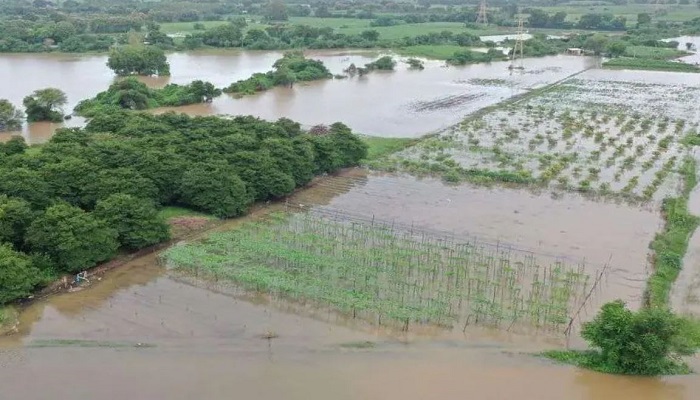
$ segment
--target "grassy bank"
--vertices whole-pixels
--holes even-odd
[[[611,69],[622,69],[645,70],[649,70],[675,72],[691,72],[696,73],[700,72],[700,67],[690,64],[674,61],[663,60],[643,58],[619,57],[607,61],[603,63],[603,67]]]
[[[682,261],[688,246],[688,241],[700,222],[700,218],[691,215],[688,210],[688,202],[690,191],[697,185],[696,162],[692,157],[687,157],[679,171],[683,177],[684,190],[680,197],[666,199],[663,203],[662,210],[665,221],[664,230],[656,236],[650,247],[654,250],[654,272],[648,281],[646,296],[646,305],[652,307],[669,307],[669,296],[673,285],[679,274],[682,267]]]
[[[646,46],[628,46],[625,50],[624,56],[626,57],[646,59],[667,60],[689,55],[687,52],[671,48]]]
[[[368,146],[368,154],[365,161],[372,161],[384,156],[404,149],[409,146],[418,142],[418,139],[410,138],[392,138],[368,136],[365,136],[361,138]]]
[[[12,332],[14,328],[18,322],[18,313],[14,307],[10,306],[0,306],[0,336]]]

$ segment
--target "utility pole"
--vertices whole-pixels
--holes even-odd
[[[524,69],[523,65],[524,49],[524,22],[523,15],[518,11],[518,25],[516,37],[515,42],[511,56],[511,63],[508,69],[520,69],[520,70]],[[519,52],[519,65],[516,65],[516,56]]]
[[[487,3],[486,0],[481,0],[480,6],[478,12],[476,23],[481,24],[488,25],[487,7]]]

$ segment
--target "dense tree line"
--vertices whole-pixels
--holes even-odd
[[[114,48],[110,51],[108,59],[107,66],[120,76],[137,75],[147,76],[152,75],[166,76],[170,75],[170,66],[163,50],[159,47],[148,45],[127,45]]]
[[[114,109],[141,110],[158,107],[177,106],[208,102],[221,95],[221,91],[209,82],[198,80],[186,85],[170,84],[161,89],[152,89],[132,76],[114,83],[105,91],[97,94],[94,98],[81,101],[73,110],[80,116],[91,117]]]
[[[134,250],[167,240],[170,231],[157,212],[160,206],[178,205],[210,213],[219,217],[231,217],[244,214],[252,202],[279,198],[308,183],[314,176],[356,164],[367,155],[367,146],[344,125],[339,123],[307,133],[296,123],[285,118],[271,123],[246,115],[229,119],[217,117],[192,117],[170,113],[157,116],[123,111],[101,113],[93,118],[84,129],[62,129],[38,152],[28,153],[22,139],[15,139],[0,146],[0,304],[28,295],[35,288],[63,273],[74,273],[111,258],[120,249]]]

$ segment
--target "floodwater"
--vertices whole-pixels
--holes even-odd
[[[290,201],[315,205],[313,194],[322,191],[339,193],[323,209],[371,217],[395,223],[481,241],[520,251],[531,252],[544,260],[557,259],[574,266],[584,263],[586,272],[593,277],[608,265],[605,280],[590,309],[594,313],[600,304],[620,298],[636,309],[640,306],[649,271],[648,245],[663,226],[663,221],[657,210],[647,209],[601,200],[595,201],[576,194],[543,192],[539,193],[501,187],[486,188],[469,185],[449,186],[435,179],[417,179],[412,177],[374,174],[364,175],[356,173],[322,180],[311,190],[301,193]]]
[[[525,60],[526,73],[510,73],[507,61],[447,68],[443,62],[426,60],[426,70],[410,71],[404,63],[399,63],[395,72],[375,72],[363,77],[298,84],[293,88],[277,88],[257,95],[240,98],[224,95],[210,104],[200,104],[175,108],[175,110],[195,115],[226,114],[253,115],[272,120],[287,117],[309,126],[342,121],[359,133],[393,137],[416,137],[452,125],[469,113],[530,89],[555,82],[595,65],[596,60],[584,57],[554,56]],[[20,107],[23,98],[34,90],[47,87],[56,87],[66,92],[68,98],[67,111],[71,110],[80,100],[92,97],[109,86],[116,79],[107,67],[105,55],[50,55],[23,54],[0,56],[0,77],[5,83],[0,96]],[[222,88],[237,80],[248,78],[252,73],[270,70],[274,61],[282,56],[282,52],[238,51],[173,53],[168,56],[173,76],[166,78],[143,78],[147,84],[157,87],[170,83],[185,84],[197,79],[208,81]],[[322,60],[334,74],[339,74],[352,63],[363,65],[382,55],[376,52],[308,51],[307,56]],[[57,125],[33,124],[20,133],[31,143],[40,143],[48,139]],[[506,80],[508,84],[491,87],[469,83],[473,78]],[[65,126],[79,126],[85,121],[75,117]],[[0,134],[0,140],[7,140],[10,134]]]
[[[457,398],[545,400],[691,400],[700,391],[699,377],[635,378],[605,375],[554,364],[527,354],[558,346],[534,337],[475,327],[464,332],[400,333],[378,329],[319,310],[291,306],[262,296],[235,297],[212,289],[218,287],[194,281],[165,270],[153,254],[133,260],[83,290],[36,301],[21,313],[20,333],[0,339],[0,383],[4,397],[15,400],[43,400],[49,392],[55,400],[168,398],[173,400],[238,398],[245,399],[396,399]],[[447,229],[460,233],[480,234],[540,251],[553,251],[597,259],[612,253],[615,263],[639,261],[659,215],[612,204],[590,202],[572,195],[559,199],[500,188],[448,187],[436,181],[374,175],[354,169],[335,177],[325,178],[281,204],[256,208],[254,215],[295,204],[367,214],[374,213],[419,227]],[[234,220],[217,228],[226,229],[241,223]],[[700,368],[700,359],[691,361],[692,366]]]
[[[105,400],[166,398],[173,400],[238,398],[245,399],[373,399],[404,400],[434,398],[453,399],[457,398],[547,400],[692,400],[700,388],[698,376],[659,378],[635,378],[603,375],[566,366],[559,366],[524,353],[540,350],[543,344],[530,344],[527,337],[505,342],[487,331],[467,334],[459,338],[427,339],[404,337],[283,312],[263,299],[241,300],[185,283],[166,273],[151,254],[107,274],[103,280],[79,292],[64,294],[36,302],[22,313],[22,331],[15,336],[0,338],[0,382],[4,398],[16,400],[44,400],[48,392],[54,400]]]
[[[678,42],[678,50],[687,51],[691,52],[692,54],[678,59],[683,62],[692,64],[696,64],[700,63],[700,53],[698,52],[700,49],[700,36],[682,36],[680,37],[666,39],[663,41],[674,41]],[[691,47],[689,50],[686,43],[691,43]]]

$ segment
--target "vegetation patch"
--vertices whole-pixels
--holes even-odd
[[[207,103],[221,95],[221,90],[216,88],[211,83],[198,80],[186,85],[170,84],[161,89],[152,89],[132,76],[112,84],[107,91],[98,93],[95,98],[81,101],[74,109],[76,114],[87,117],[93,117],[111,109],[143,110],[160,107],[177,106],[200,103]]]
[[[700,72],[700,67],[693,64],[689,64],[677,61],[673,61],[657,59],[621,57],[617,58],[611,59],[603,63],[603,66],[607,68],[618,69],[654,70],[660,71],[679,72],[691,72],[695,73]]]
[[[13,307],[9,306],[0,306],[0,336],[12,332],[18,322],[18,314],[17,310]]]
[[[465,327],[470,324],[483,324],[509,329],[515,326],[535,327],[547,331],[562,332],[592,283],[581,267],[567,265],[561,261],[483,243],[429,233],[377,220],[362,220],[337,212],[317,212],[272,215],[269,220],[247,224],[232,231],[212,234],[201,242],[175,246],[161,255],[169,267],[217,281],[230,281],[250,290],[277,295],[286,299],[328,307],[353,317],[384,325],[392,325],[408,330],[411,324]]]
[[[681,360],[682,356],[693,355],[700,346],[700,331],[695,323],[674,315],[665,307],[648,307],[636,312],[628,310],[620,300],[604,305],[594,320],[583,325],[582,336],[595,349],[587,351],[550,351],[542,354],[546,357],[564,363],[571,364],[605,373],[633,375],[663,375],[686,374],[691,372],[688,366]]]
[[[365,161],[372,161],[380,158],[386,155],[397,152],[418,142],[418,140],[413,138],[393,138],[370,136],[363,136],[362,139],[368,146],[368,152]]]
[[[291,86],[298,81],[304,82],[332,78],[333,76],[321,61],[308,59],[304,57],[302,52],[287,52],[284,56],[273,64],[273,70],[266,73],[256,73],[246,80],[240,80],[225,88],[223,92],[241,95],[248,95],[267,90],[275,86]]]
[[[60,129],[38,153],[27,153],[27,146],[20,139],[1,146],[0,161],[0,304],[5,304],[27,296],[59,275],[81,272],[115,256],[119,250],[137,250],[168,240],[171,234],[163,216],[177,213],[173,208],[159,215],[162,206],[183,207],[221,218],[243,215],[253,202],[279,198],[310,182],[314,176],[357,164],[367,156],[367,146],[343,124],[315,127],[312,134],[303,130],[299,124],[287,119],[269,123],[254,117],[192,117],[170,113],[155,115],[122,111],[100,113],[91,119],[85,129]],[[203,217],[180,217],[206,221]]]
[[[700,223],[700,218],[692,215],[688,210],[688,198],[690,191],[697,185],[696,166],[695,159],[689,156],[685,160],[681,170],[684,180],[683,184],[685,189],[682,196],[674,198],[668,198],[664,200],[662,207],[665,224],[663,231],[657,235],[651,245],[654,252],[654,272],[649,279],[646,293],[648,306],[655,308],[667,308],[669,296],[673,285],[683,267],[682,262],[688,246],[688,241]]]

